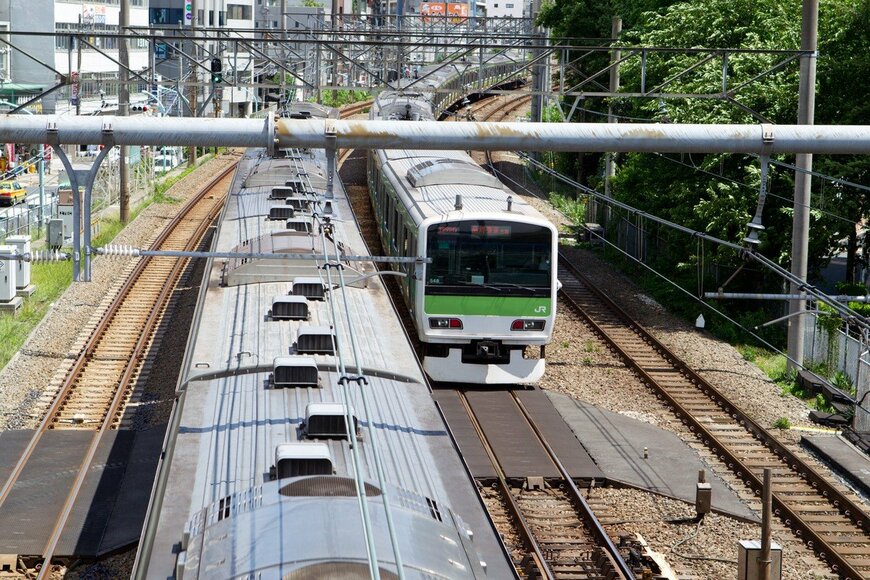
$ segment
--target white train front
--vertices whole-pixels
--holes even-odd
[[[422,256],[428,261],[415,271],[407,267],[402,289],[424,348],[424,369],[436,381],[498,384],[527,383],[539,380],[545,369],[544,346],[551,341],[556,308],[558,236],[554,225],[475,163],[465,151],[381,150],[371,153],[368,164],[369,186],[381,236],[389,253],[400,256]],[[383,93],[373,105],[370,118],[400,122],[433,119],[428,94]],[[540,347],[539,358],[529,347]]]

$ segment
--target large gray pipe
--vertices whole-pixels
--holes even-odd
[[[33,122],[22,123],[19,115],[1,115],[0,120],[0,137],[14,143],[45,143],[50,132],[56,130],[58,143],[95,144],[110,142],[115,145],[202,146],[271,147],[274,142],[275,123],[273,118],[261,119],[189,118],[137,116],[131,117],[97,116],[33,116]]]
[[[533,123],[456,123],[340,120],[245,119],[121,117],[73,117],[0,115],[0,142],[31,143],[53,142],[47,135],[55,128],[58,143],[91,144],[109,142],[118,145],[158,145],[264,147],[361,148],[467,150],[666,152],[706,153],[710,152],[765,153],[870,154],[870,126],[728,125]]]
[[[456,123],[346,120],[318,121],[281,119],[277,123],[278,147],[324,147],[328,140],[324,138],[323,130],[334,136],[334,145],[341,148],[476,150],[544,151],[686,152],[692,153],[727,152],[767,154],[804,152],[870,154],[870,126],[716,125],[564,123]]]

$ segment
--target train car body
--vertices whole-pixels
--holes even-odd
[[[380,280],[367,275],[375,270],[373,263],[342,261],[341,255],[365,255],[364,246],[344,190],[337,179],[330,188],[324,152],[292,150],[280,159],[249,151],[240,164],[213,242],[214,251],[249,252],[250,258],[209,260],[186,356],[186,362],[134,574],[135,578],[218,579],[398,578],[400,565],[405,578],[508,578],[516,576],[431,397],[410,345]]]
[[[386,251],[397,256],[421,256],[428,260],[413,269],[406,266],[401,288],[424,347],[424,369],[437,381],[497,384],[537,381],[544,374],[545,357],[535,358],[528,347],[544,347],[552,338],[558,285],[556,263],[558,236],[555,227],[522,199],[513,195],[494,177],[478,166],[466,152],[413,150],[373,150],[368,161],[369,190]],[[373,105],[370,116],[375,119],[404,122],[433,119],[431,98],[427,93],[383,93]]]

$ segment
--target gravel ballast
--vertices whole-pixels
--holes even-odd
[[[117,292],[135,265],[135,259],[97,256],[92,263],[92,283],[73,283],[51,307],[43,320],[34,330],[21,349],[0,373],[0,431],[11,429],[31,429],[37,426],[60,381],[73,363],[78,352],[82,349],[105,308]],[[113,243],[145,248],[176,214],[180,206],[204,183],[211,179],[215,174],[235,161],[236,157],[222,156],[204,163],[188,176],[171,187],[166,194],[172,203],[154,203],[143,210],[116,238]]]

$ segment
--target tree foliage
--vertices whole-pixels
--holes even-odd
[[[729,49],[795,50],[800,48],[801,0],[611,0],[599,3],[588,0],[554,0],[542,7],[538,20],[558,37],[608,39],[612,14],[624,17],[620,46],[667,47],[675,50],[648,53],[642,71],[640,59],[629,59],[620,69],[623,87],[637,87],[643,73],[647,88],[666,82],[661,92],[688,94],[715,94],[721,92],[723,63],[727,65],[731,99],[588,99],[572,121],[604,121],[604,116],[590,114],[589,108],[605,113],[608,106],[627,123],[640,119],[674,123],[796,123],[799,79],[798,61],[770,70],[785,57],[769,52],[729,53],[727,61],[691,49]],[[614,196],[643,211],[739,244],[755,211],[760,181],[759,158],[742,155],[672,155],[630,154],[619,157],[612,190]],[[870,78],[870,0],[828,0],[820,10],[815,119],[816,124],[869,124],[870,106],[863,80]],[[814,178],[810,233],[810,276],[817,275],[845,238],[853,270],[860,241],[854,229],[870,209],[870,197],[860,189]],[[772,166],[764,215],[761,251],[787,268],[790,264],[794,171],[788,167]],[[868,158],[851,156],[815,156],[815,171],[856,183],[870,184]],[[694,244],[671,242],[661,266],[677,277],[689,274],[702,258]],[[706,257],[715,261],[725,277],[743,262],[736,252],[720,250]],[[738,276],[728,289],[758,288],[759,277]],[[576,79],[592,73],[599,60],[583,71],[583,64],[577,66]],[[768,277],[768,290],[781,291],[781,279]],[[780,156],[776,161],[793,164],[795,156]],[[585,182],[598,185],[593,176]]]

